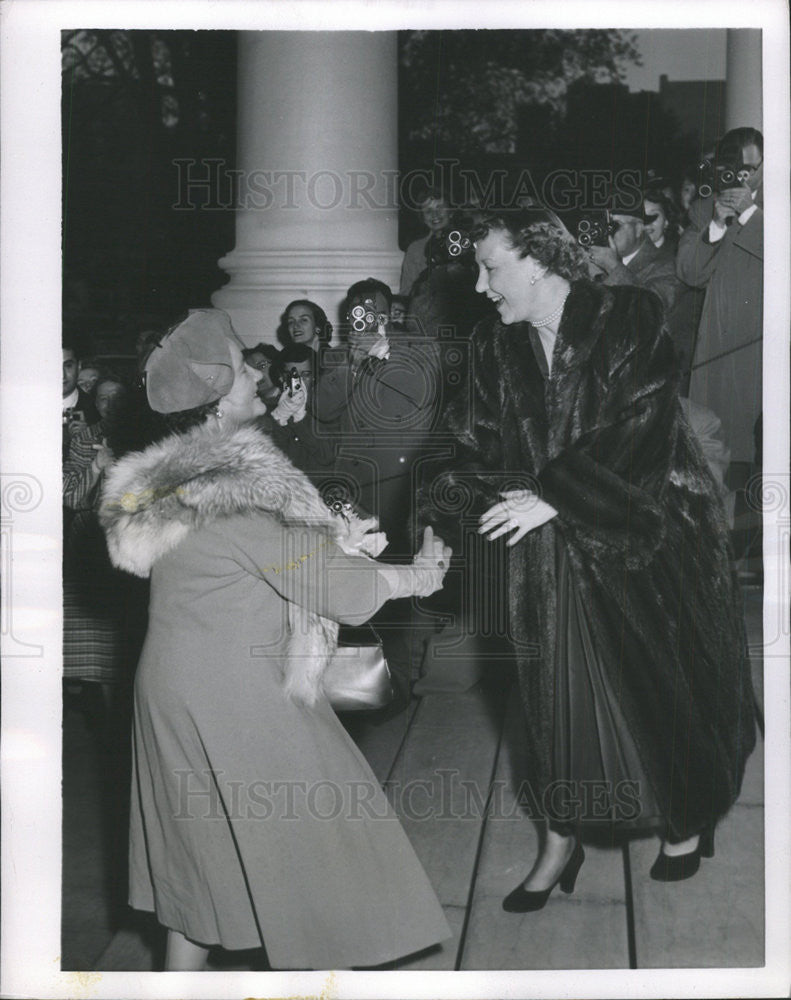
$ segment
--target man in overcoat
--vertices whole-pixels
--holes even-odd
[[[734,168],[745,177],[742,183],[694,200],[689,209],[691,224],[681,237],[676,260],[677,274],[687,285],[707,289],[694,354],[689,392],[690,399],[713,410],[722,421],[725,439],[733,461],[751,463],[755,457],[754,430],[762,408],[763,244],[763,204],[762,185],[763,139],[760,131],[744,127],[727,133],[717,146],[717,166]]]

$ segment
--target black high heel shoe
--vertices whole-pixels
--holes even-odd
[[[577,876],[585,857],[584,849],[578,841],[571,856],[559,876],[549,888],[537,891],[529,891],[521,884],[504,899],[502,907],[505,911],[516,913],[532,912],[542,909],[545,905],[554,887],[559,884],[561,891],[568,894],[573,892]]]
[[[699,841],[695,850],[682,855],[672,856],[667,855],[661,850],[650,870],[650,876],[653,880],[661,882],[672,882],[684,880],[694,876],[699,869],[701,858],[712,858],[714,854],[714,827],[709,827],[699,833]]]

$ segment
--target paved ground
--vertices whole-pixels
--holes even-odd
[[[759,966],[763,963],[763,743],[750,759],[741,799],[717,829],[716,854],[691,881],[667,885],[652,882],[647,875],[660,843],[654,836],[625,842],[590,842],[573,896],[554,893],[540,914],[512,915],[502,912],[501,899],[527,872],[536,848],[536,828],[513,801],[522,732],[512,679],[503,669],[467,693],[430,694],[412,704],[410,711],[378,727],[363,727],[357,739],[391,798],[437,892],[455,935],[451,941],[387,968],[449,970]],[[124,904],[125,754],[108,754],[73,704],[64,716],[64,872],[62,964],[63,970],[146,970],[160,967],[162,935],[153,919],[133,914]],[[760,646],[761,607],[759,590],[744,589],[756,689],[762,693]],[[215,968],[264,968],[260,953],[218,953],[212,959]]]

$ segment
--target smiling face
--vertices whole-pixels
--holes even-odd
[[[260,352],[254,352],[247,357],[246,364],[254,370],[254,376],[258,384],[259,396],[262,391],[270,390],[275,388],[271,375],[271,371],[272,363],[266,355]]]
[[[240,348],[233,341],[229,341],[229,347],[234,374],[234,381],[230,391],[219,401],[219,406],[224,416],[238,422],[249,420],[266,412],[266,408],[257,395],[257,382],[253,371],[245,362]]]
[[[308,307],[303,305],[297,305],[290,308],[287,315],[287,326],[290,337],[293,343],[304,344],[318,350],[320,331],[316,324],[312,310]]]
[[[439,233],[450,223],[451,212],[449,206],[441,199],[431,198],[424,202],[420,208],[422,221],[427,226],[431,233]]]
[[[107,418],[113,400],[124,392],[123,386],[118,383],[110,381],[103,381],[98,386],[95,399],[96,408],[102,420]]]
[[[495,305],[504,324],[528,321],[533,316],[535,300],[534,286],[530,284],[531,275],[542,268],[531,256],[520,257],[518,250],[511,245],[507,232],[499,230],[490,230],[488,234],[475,245],[475,258],[479,268],[479,277],[475,287],[476,291],[485,294]]]
[[[99,377],[98,369],[88,366],[81,369],[77,378],[77,384],[84,392],[89,393],[95,386]]]
[[[656,217],[653,221],[645,225],[645,231],[651,241],[656,245],[660,243],[668,226],[668,221],[660,204],[649,199],[644,200],[644,211],[646,216],[650,216],[655,215]]]

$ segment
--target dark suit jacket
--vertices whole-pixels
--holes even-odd
[[[647,236],[643,242],[635,257],[626,265],[620,262],[606,277],[603,283],[608,286],[623,285],[634,285],[653,291],[662,299],[666,317],[673,307],[681,286],[676,274],[675,259],[667,244],[657,249]]]
[[[416,490],[412,475],[416,462],[425,452],[441,396],[441,382],[437,343],[427,339],[389,334],[391,356],[386,360],[368,358],[353,372],[348,352],[342,349],[326,353],[316,397],[316,420],[320,432],[335,437],[334,479],[346,486],[357,507],[379,517],[381,527],[388,533],[393,551],[407,543],[412,517],[412,501]]]

